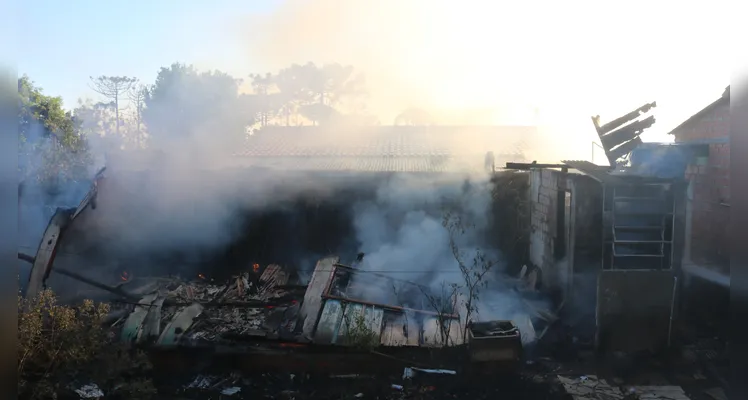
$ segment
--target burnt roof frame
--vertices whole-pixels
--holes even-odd
[[[591,116],[591,119],[606,155],[609,161],[610,165],[615,165],[617,160],[631,153],[642,141],[640,137],[646,129],[650,128],[656,121],[653,115],[643,119],[638,119],[646,114],[653,108],[657,108],[657,103],[655,101],[645,104],[630,112],[603,125],[600,125],[600,115]],[[614,142],[606,144],[606,140]]]

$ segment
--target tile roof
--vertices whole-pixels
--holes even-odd
[[[537,128],[528,126],[453,126],[425,127],[395,126],[356,128],[356,132],[332,131],[323,127],[300,127],[268,127],[249,137],[242,149],[236,153],[238,157],[248,159],[248,164],[271,168],[305,170],[325,170],[442,172],[467,169],[474,170],[483,168],[486,152],[493,151],[496,156],[496,166],[505,161],[523,161],[521,154],[538,141]]]

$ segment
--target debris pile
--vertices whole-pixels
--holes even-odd
[[[621,387],[609,384],[606,380],[597,378],[597,376],[592,375],[573,378],[558,376],[558,379],[563,386],[565,391],[575,399],[591,399],[622,400],[635,399],[668,400],[690,400],[681,387],[677,386],[629,386]]]
[[[201,274],[195,281],[164,281],[139,301],[125,323],[121,337],[127,341],[147,342],[157,338],[156,344],[199,344],[206,341],[234,340],[244,336],[273,336],[283,332],[290,332],[294,330],[299,299],[303,296],[303,286],[288,286],[290,275],[279,265],[269,265],[259,276],[259,271],[245,272],[231,279],[223,285],[207,281]]]
[[[187,303],[195,302],[202,303],[223,303],[244,301],[249,303],[261,301],[279,300],[289,293],[281,288],[288,283],[289,275],[279,265],[269,265],[257,279],[255,273],[244,272],[222,285],[218,285],[208,282],[202,278],[196,281],[181,284],[167,293],[167,298],[176,302]]]

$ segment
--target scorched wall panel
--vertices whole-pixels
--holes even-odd
[[[675,276],[672,270],[662,271],[632,271],[610,270],[601,272],[598,277],[597,334],[598,345],[605,350],[632,352],[647,350],[657,351],[663,348],[667,343],[670,332],[671,313],[674,305]]]

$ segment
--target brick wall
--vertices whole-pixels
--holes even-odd
[[[710,264],[727,266],[729,257],[727,244],[728,240],[727,234],[730,212],[729,201],[730,203],[729,169],[720,165],[723,155],[715,157],[715,152],[721,153],[729,150],[728,145],[710,145],[709,157],[705,164],[691,164],[686,171],[686,178],[690,181],[691,187],[690,199],[691,203],[691,237],[690,260],[699,264]]]
[[[671,132],[675,137],[675,142],[686,142],[695,140],[721,138],[729,136],[730,126],[730,121],[729,117],[730,113],[729,98],[728,101],[724,101],[713,108],[703,115]]]
[[[727,231],[729,223],[730,185],[730,150],[729,143],[709,144],[708,157],[698,159],[686,170],[686,178],[691,182],[691,261],[701,264],[721,266],[727,273],[729,255],[727,245]],[[688,142],[709,139],[729,138],[729,101],[717,106],[687,125],[673,132],[676,142]]]

